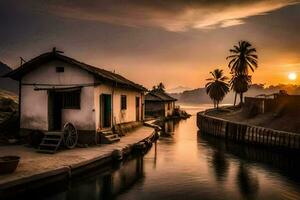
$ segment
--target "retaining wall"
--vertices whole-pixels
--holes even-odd
[[[254,126],[247,124],[232,122],[223,119],[207,116],[201,112],[197,114],[197,125],[201,132],[203,132],[219,137],[239,142],[253,144],[269,146],[276,147],[281,147],[300,150],[300,134],[282,131],[275,130],[262,127]]]

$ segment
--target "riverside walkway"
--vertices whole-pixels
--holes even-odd
[[[111,144],[102,144],[99,146],[94,146],[86,148],[77,148],[70,150],[64,150],[60,151],[55,154],[45,154],[37,153],[35,149],[26,147],[21,145],[11,146],[4,146],[0,147],[0,156],[13,155],[17,155],[21,157],[19,165],[17,169],[14,173],[5,175],[0,175],[0,199],[4,190],[11,188],[18,187],[18,185],[22,185],[48,179],[52,177],[59,176],[66,178],[74,177],[80,170],[81,172],[87,169],[89,165],[95,166],[97,162],[112,160],[112,152],[117,149],[123,151],[126,149],[130,148],[135,144],[154,135],[154,128],[143,126],[121,138],[119,142]]]

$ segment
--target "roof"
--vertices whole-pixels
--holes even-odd
[[[156,89],[151,91],[145,96],[145,100],[148,101],[176,101],[178,100],[174,98],[169,95],[163,90],[159,89]]]
[[[91,73],[97,77],[100,78],[107,80],[120,85],[134,89],[142,91],[147,91],[147,89],[143,87],[143,86],[133,82],[118,74],[93,66],[84,63],[76,60],[72,58],[68,57],[53,49],[53,51],[42,54],[30,60],[30,61],[26,62],[20,67],[12,71],[5,75],[5,77],[9,77],[16,80],[20,80],[22,76],[37,67],[44,63],[54,60],[59,60],[79,67],[82,69],[87,71]]]

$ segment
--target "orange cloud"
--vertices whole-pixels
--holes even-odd
[[[189,1],[180,0],[164,1],[129,0],[91,1],[92,0],[81,1],[77,0],[71,1],[49,1],[43,5],[38,4],[39,9],[47,7],[47,10],[56,15],[83,20],[89,20],[135,27],[143,26],[150,27],[160,27],[169,31],[186,31],[190,29],[204,29],[222,27],[227,27],[242,24],[244,23],[244,19],[253,16],[266,14],[270,12],[292,4],[299,3],[299,0],[250,0],[238,1],[234,0],[222,1],[203,1],[199,0]]]

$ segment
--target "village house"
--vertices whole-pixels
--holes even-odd
[[[270,112],[273,112],[275,116],[283,111],[288,112],[298,112],[299,114],[300,99],[300,95],[291,95],[287,94],[287,92],[283,90],[282,90],[277,93],[267,95],[263,94],[259,95],[255,97],[245,97],[245,106],[249,109],[253,109],[255,110],[257,114],[262,114]]]
[[[110,130],[114,125],[119,124],[140,121],[144,119],[144,92],[147,90],[142,86],[131,81],[118,74],[83,63],[66,56],[54,49],[53,51],[42,54],[25,63],[20,67],[7,74],[8,77],[20,81],[19,87],[20,93],[20,129],[24,132],[35,130],[47,132],[51,131],[62,130],[66,123],[71,123],[76,127],[78,134],[78,142],[86,144],[95,142],[95,133],[100,133],[104,130]]]
[[[174,98],[167,94],[164,90],[160,89],[155,89],[146,94],[145,99],[145,115],[148,117],[165,117],[172,116],[174,112],[175,106],[175,101],[177,101],[178,100]]]

